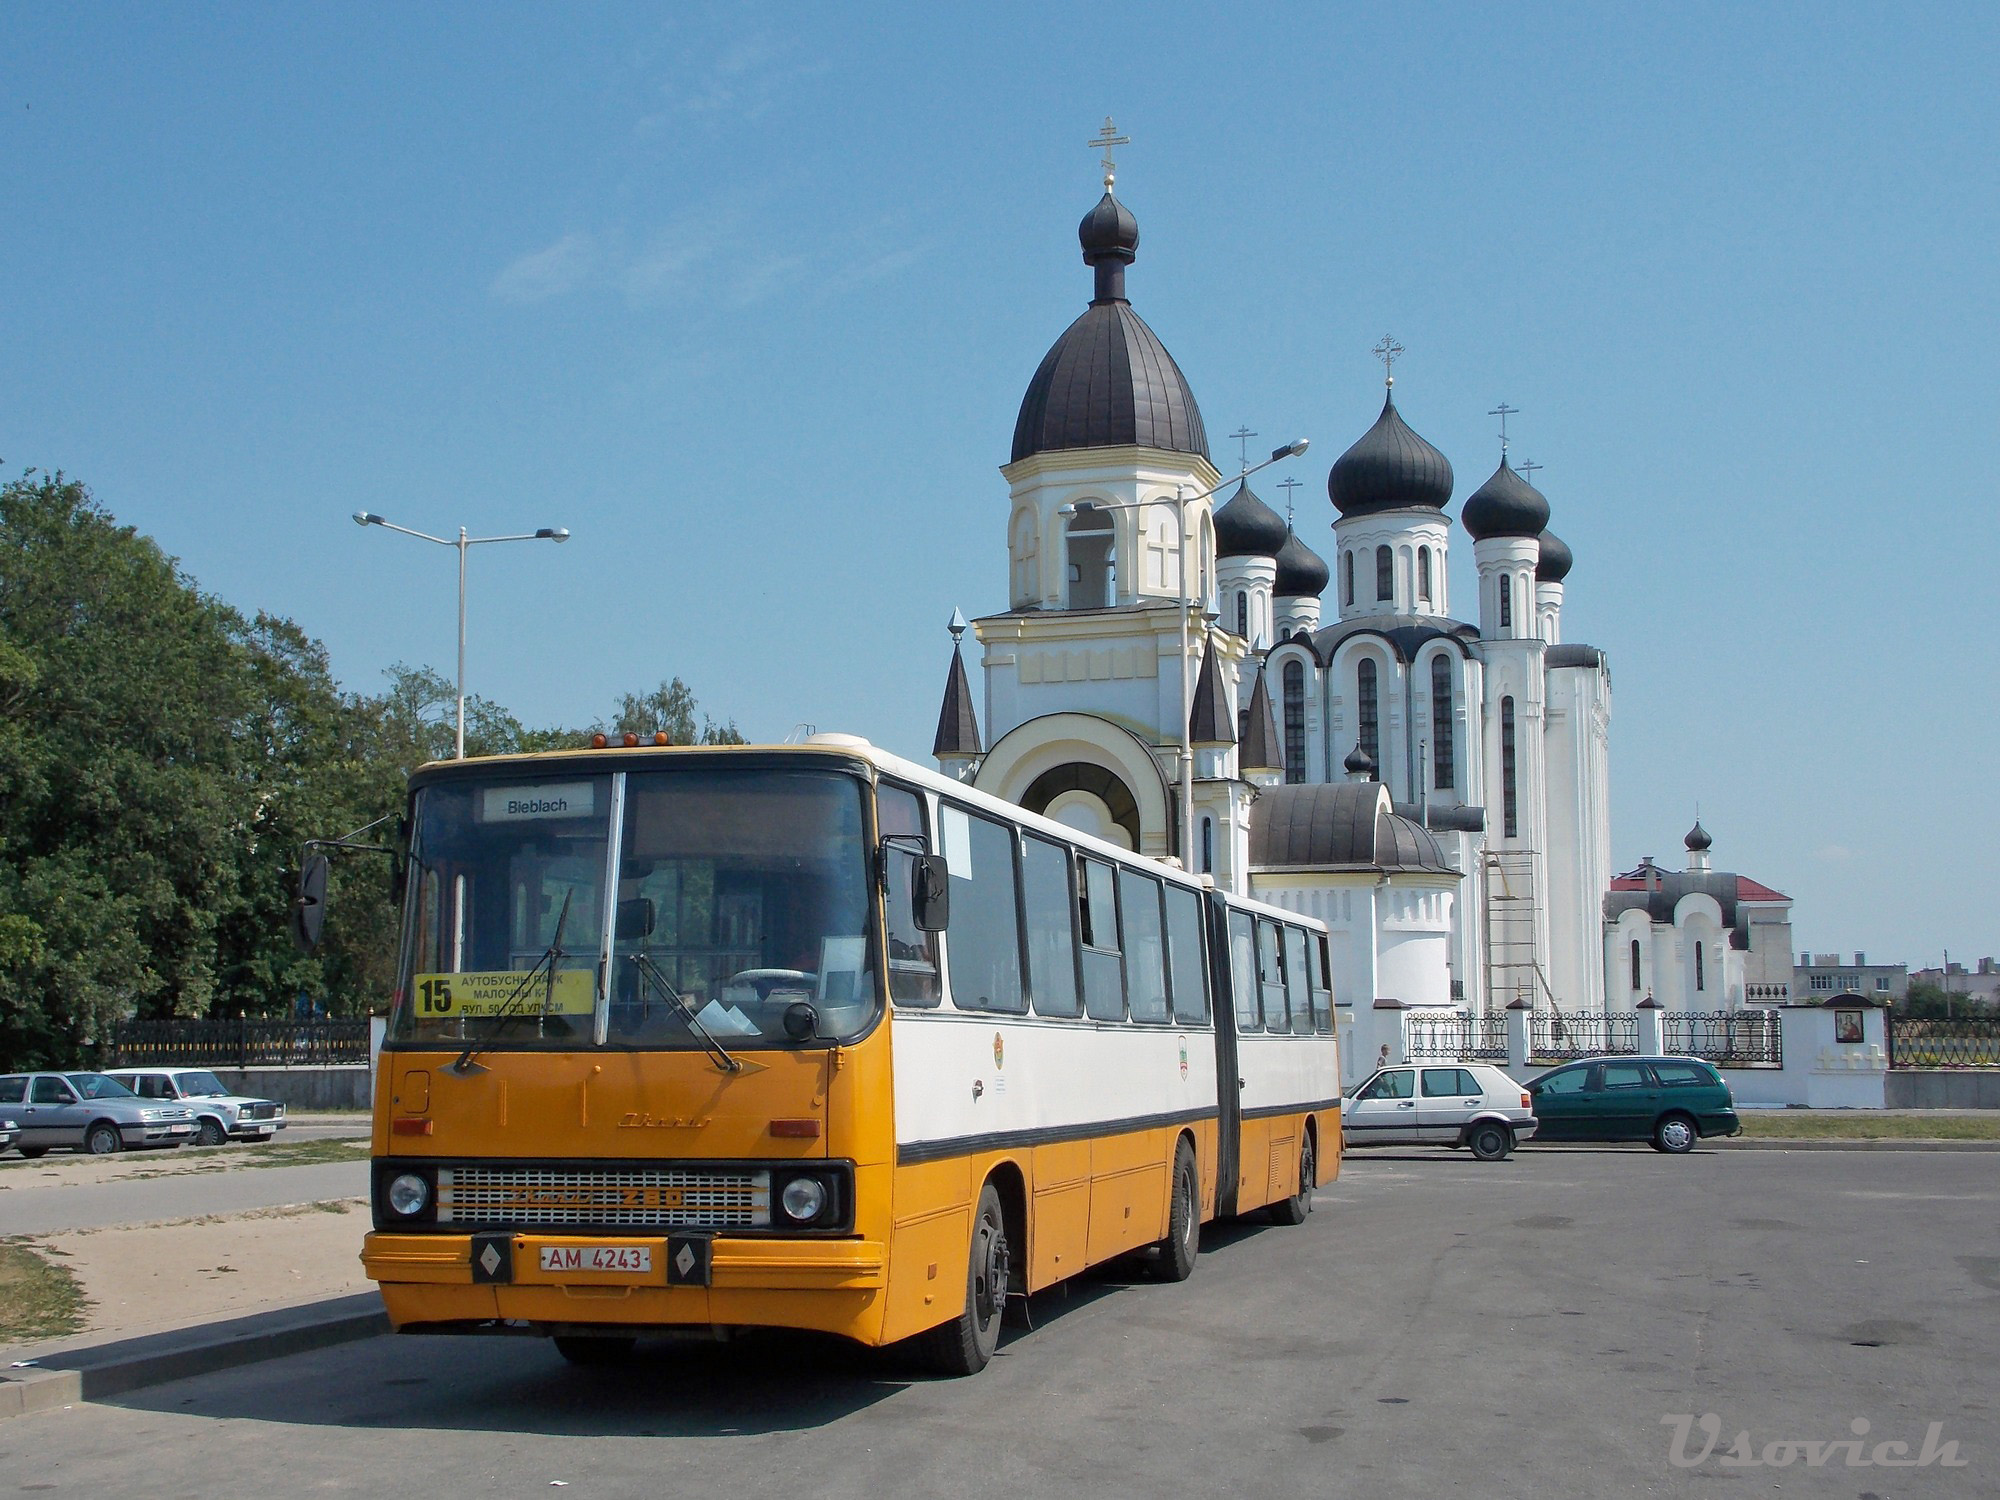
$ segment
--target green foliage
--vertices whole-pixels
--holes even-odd
[[[1995,1007],[1989,1003],[1962,993],[1948,993],[1942,985],[1929,981],[1912,979],[1909,984],[1906,998],[1896,1003],[1896,1015],[1912,1018],[1933,1018],[1977,1016],[1995,1014]]]
[[[300,994],[332,1014],[364,1014],[389,1002],[396,926],[385,859],[357,854],[333,861],[325,946],[310,959],[293,950],[285,929],[302,844],[346,834],[400,810],[410,769],[453,754],[455,687],[432,669],[396,664],[378,696],[347,694],[333,678],[324,649],[290,621],[263,614],[251,620],[198,588],[153,541],[118,523],[73,479],[30,472],[0,487],[0,1068],[72,1065],[126,1017],[285,1014]],[[741,743],[734,727],[700,717],[692,693],[677,678],[650,694],[622,699],[617,728],[666,729],[680,743]],[[501,706],[476,696],[467,702],[468,755],[580,745],[590,731],[527,729]]]

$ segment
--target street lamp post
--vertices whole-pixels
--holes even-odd
[[[532,533],[473,538],[460,526],[456,540],[435,536],[395,524],[380,515],[360,510],[352,516],[356,524],[366,527],[372,525],[427,541],[455,548],[458,554],[458,614],[455,759],[465,758],[466,559],[469,546],[504,542],[546,540],[561,543],[570,539],[568,528],[541,528]]]
[[[1179,539],[1180,607],[1179,615],[1181,696],[1179,770],[1181,813],[1180,853],[1183,867],[1193,872],[1194,818],[1192,805],[1191,678],[1189,659],[1189,624],[1194,602],[1189,590],[1187,507],[1273,464],[1304,454],[1310,441],[1302,438],[1272,451],[1269,458],[1195,494],[1188,494],[1186,484],[1177,482],[1174,500]],[[1092,502],[1089,508],[1100,510],[1138,510],[1157,500],[1111,503]],[[1079,508],[1073,503],[1059,507],[1056,514],[1072,518]]]

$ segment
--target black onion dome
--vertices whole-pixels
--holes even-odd
[[[1389,396],[1376,423],[1332,465],[1327,482],[1328,495],[1343,516],[1362,516],[1393,510],[1417,508],[1441,509],[1450,500],[1454,481],[1452,468],[1446,457],[1404,422]]]
[[[1537,581],[1560,584],[1571,570],[1574,560],[1572,550],[1552,532],[1543,531],[1539,538],[1540,551],[1536,571]]]
[[[1357,743],[1345,758],[1343,764],[1346,771],[1352,775],[1367,774],[1372,775],[1376,769],[1377,764],[1374,758]]]
[[[1685,847],[1691,852],[1698,853],[1705,852],[1712,847],[1712,838],[1698,821],[1686,836],[1684,840]]]
[[[1031,381],[1019,409],[1010,462],[1041,452],[1133,445],[1208,457],[1205,429],[1194,397],[1183,374],[1157,337],[1125,299],[1124,268],[1135,256],[1139,230],[1131,213],[1108,193],[1078,226],[1084,259],[1096,272],[1094,301],[1049,349]]]
[[[1276,554],[1276,577],[1273,597],[1282,598],[1318,597],[1329,583],[1330,573],[1327,563],[1305,545],[1295,532],[1288,531],[1285,541]]]
[[[1538,537],[1550,520],[1550,507],[1545,497],[1508,465],[1504,457],[1494,473],[1463,505],[1460,520],[1475,541],[1503,537]]]
[[[1112,257],[1129,264],[1134,259],[1139,239],[1139,231],[1134,215],[1110,193],[1106,193],[1079,224],[1078,234],[1086,263],[1096,265],[1101,258]]]
[[[1213,515],[1217,558],[1256,556],[1273,557],[1278,555],[1288,536],[1287,522],[1247,488],[1247,481],[1242,481],[1234,496]]]

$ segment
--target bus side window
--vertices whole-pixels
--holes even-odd
[[[1027,1009],[1021,980],[1020,933],[1016,872],[1016,838],[1013,828],[946,804],[943,812],[946,828],[945,849],[950,862],[950,922],[946,951],[953,1005],[959,1010],[1019,1013]]]
[[[1076,970],[1076,937],[1071,918],[1070,858],[1067,849],[1032,835],[1023,840],[1022,875],[1029,953],[1030,990],[1036,1015],[1075,1018],[1080,1009]]]
[[[1312,944],[1313,966],[1312,1013],[1315,1029],[1322,1033],[1331,1033],[1334,1029],[1328,953],[1328,938],[1324,933],[1311,935],[1308,941]]]
[[[1131,1018],[1137,1022],[1164,1023],[1169,1019],[1169,1004],[1166,987],[1164,936],[1161,911],[1162,897],[1161,881],[1121,867],[1117,875],[1122,915],[1127,986]]]
[[[1124,993],[1117,908],[1111,867],[1098,860],[1079,857],[1078,906],[1078,928],[1082,944],[1082,967],[1086,1012],[1091,1019],[1105,1021],[1125,1019]]]
[[[1208,1021],[1207,971],[1203,956],[1202,937],[1203,925],[1201,899],[1196,892],[1177,886],[1168,886],[1166,904],[1174,1019],[1182,1025],[1202,1025]]]
[[[888,845],[885,861],[886,955],[891,999],[902,1006],[933,1007],[939,1004],[940,988],[936,935],[917,929],[911,907],[912,878],[917,850],[907,842]],[[930,848],[923,805],[918,795],[901,786],[883,781],[877,792],[878,831],[882,835],[912,835],[925,840],[924,848]]]
[[[1288,1004],[1293,1020],[1293,1031],[1303,1034],[1312,1029],[1307,934],[1301,929],[1287,925],[1282,929]]]
[[[1262,1030],[1261,1009],[1259,993],[1254,919],[1246,913],[1230,911],[1229,919],[1231,977],[1237,1028],[1240,1033]]]
[[[1278,925],[1264,918],[1258,922],[1259,937],[1258,950],[1260,983],[1266,1029],[1273,1032],[1288,1032],[1291,1028],[1285,994],[1282,957]]]

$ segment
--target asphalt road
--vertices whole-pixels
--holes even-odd
[[[382,1338],[0,1424],[0,1471],[11,1486],[71,1494],[489,1496],[1081,1497],[1172,1496],[1827,1496],[1914,1500],[2000,1493],[2000,1432],[1991,1372],[2000,1364],[2000,1182],[1988,1157],[1946,1154],[1587,1151],[1542,1148],[1487,1167],[1446,1152],[1354,1156],[1305,1226],[1211,1229],[1193,1280],[1165,1287],[1100,1275],[1035,1302],[1033,1332],[1015,1332],[985,1374],[963,1382],[917,1377],[888,1357],[797,1337],[752,1337],[727,1346],[660,1345],[624,1371],[573,1371],[540,1341]],[[1758,1456],[1771,1444],[1847,1440],[1862,1419],[1869,1443],[1904,1440],[1915,1455],[1934,1421],[1965,1467],[1850,1468],[1830,1449],[1831,1467],[1722,1467],[1739,1430]],[[1722,1441],[1698,1468],[1673,1464],[1671,1414],[1717,1414]]]
[[[357,1152],[355,1161],[268,1168],[239,1166],[217,1171],[176,1171],[152,1178],[127,1178],[100,1183],[56,1183],[44,1186],[23,1184],[23,1178],[13,1178],[0,1193],[0,1235],[39,1234],[159,1221],[361,1196],[367,1194],[369,1165],[366,1153]]]

